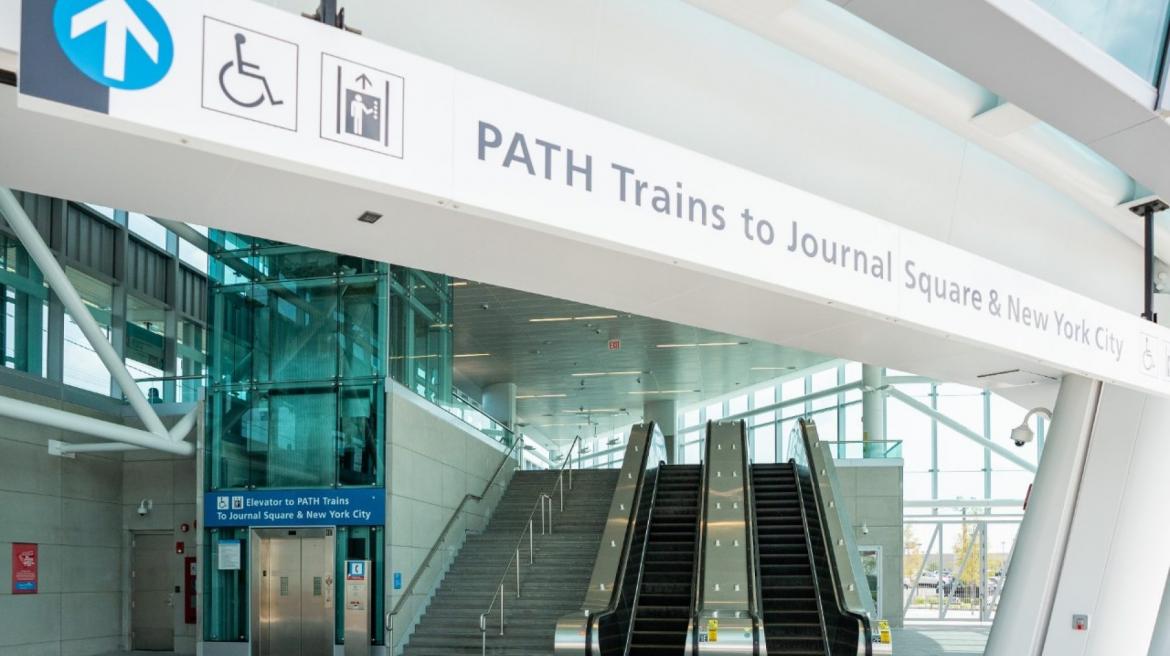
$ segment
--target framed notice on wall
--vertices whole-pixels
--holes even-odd
[[[38,590],[38,545],[29,543],[13,543],[12,548],[12,566],[11,577],[13,594],[36,594]]]

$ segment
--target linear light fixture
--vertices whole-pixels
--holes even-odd
[[[557,398],[563,398],[567,397],[567,394],[540,394],[518,395],[515,397],[517,400],[530,399]]]
[[[422,354],[424,355],[402,356],[392,356],[388,359],[393,360],[400,360],[407,359],[411,360],[418,359],[427,359],[438,358],[440,354]]]
[[[588,377],[611,376],[634,376],[641,375],[643,371],[618,371],[614,372],[587,372],[575,373],[569,374],[573,377]]]
[[[469,358],[486,357],[490,357],[492,353],[488,353],[472,353],[456,354],[452,357],[457,358]]]
[[[656,348],[682,348],[705,347],[715,347],[732,346],[747,345],[749,342],[707,342],[705,343],[686,343],[660,344],[656,345]]]
[[[566,322],[571,321],[600,320],[606,320],[617,319],[619,315],[590,315],[588,316],[571,316],[530,318],[528,321],[532,323]]]
[[[674,390],[658,390],[636,391],[631,391],[627,394],[634,395],[643,395],[666,394],[698,393],[701,390],[693,389],[676,389]]]
[[[456,281],[448,283],[448,287],[461,287],[468,286],[468,281]]]
[[[592,408],[594,409],[572,410],[567,410],[563,412],[566,414],[587,414],[607,412],[619,412],[619,409],[615,408]]]
[[[756,366],[749,369],[755,371],[789,371],[794,370],[797,368],[794,366]]]

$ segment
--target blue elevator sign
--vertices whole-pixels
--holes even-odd
[[[385,489],[360,488],[323,490],[317,489],[207,492],[204,499],[204,527],[243,527],[326,526],[385,525]]]
[[[169,29],[157,9],[147,0],[57,0],[52,17],[53,32],[61,49],[72,64],[88,77],[103,86],[130,90],[148,88],[160,81],[170,69],[174,56],[174,43]]]

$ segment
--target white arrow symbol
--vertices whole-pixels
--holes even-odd
[[[159,44],[135,12],[126,4],[125,0],[103,0],[74,15],[71,21],[71,38],[75,38],[105,24],[105,45],[103,75],[112,80],[125,81],[126,48],[129,38],[133,37],[155,63],[159,62]]]

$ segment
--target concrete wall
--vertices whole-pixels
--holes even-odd
[[[0,421],[0,557],[5,563],[0,569],[0,656],[88,656],[127,648],[130,623],[130,543],[133,531],[175,532],[182,521],[194,525],[194,459],[177,459],[147,451],[78,455],[74,458],[53,457],[47,453],[48,439],[95,443],[93,438],[6,419]],[[16,388],[0,385],[1,395],[120,423],[122,406],[112,400],[37,381]],[[13,541],[39,544],[39,592],[35,595],[13,595],[8,562]],[[181,596],[176,595],[176,648],[179,653],[194,653],[194,628],[182,624]],[[143,518],[135,511],[142,498],[154,499],[154,510]],[[174,556],[174,585],[182,585],[182,556]],[[186,539],[194,555],[194,532],[175,539]],[[63,397],[84,401],[68,403]]]
[[[186,550],[184,555],[172,553],[169,569],[172,579],[171,585],[184,589],[183,563],[186,556],[198,556],[196,520],[196,462],[194,457],[182,457],[155,451],[139,450],[126,452],[124,456],[121,503],[124,543],[124,570],[129,571],[131,554],[130,542],[136,532],[169,534],[175,542],[184,541]],[[174,602],[175,653],[180,654],[195,654],[196,624],[184,624],[183,594],[175,594]],[[162,421],[169,428],[189,409],[189,405],[159,405],[156,410],[166,415]],[[122,602],[124,628],[128,636],[131,622],[130,591],[127,585]],[[146,516],[138,516],[137,509],[142,499],[150,499],[154,506]],[[179,529],[184,523],[190,528],[185,534]],[[140,427],[137,421],[125,422]]]
[[[883,561],[883,615],[895,628],[903,623],[903,480],[903,464],[900,459],[874,460],[844,460],[836,460],[836,469],[840,487],[836,492],[840,503],[847,509],[854,525],[855,538],[859,547],[878,545],[882,547]],[[868,535],[862,532],[862,525],[868,528]]]
[[[81,455],[72,460],[48,455],[47,440],[89,441],[93,440],[27,423],[5,419],[0,422],[0,559],[0,656],[87,655],[116,650],[122,645],[123,557],[123,478],[121,454]],[[9,562],[12,542],[30,542],[39,544],[39,592],[34,595],[12,595]],[[117,422],[117,417],[9,387],[0,387],[0,394]]]
[[[388,400],[389,414],[387,436],[389,446],[388,517],[389,546],[387,556],[387,578],[388,608],[393,608],[403,592],[392,590],[392,573],[401,572],[403,587],[407,586],[465,494],[481,494],[504,456],[504,448],[456,418],[395,383],[391,387]],[[467,532],[482,529],[516,467],[514,460],[506,465],[483,501],[469,502],[448,534],[441,553],[437,554],[395,620],[394,644],[401,644],[410,631]]]

